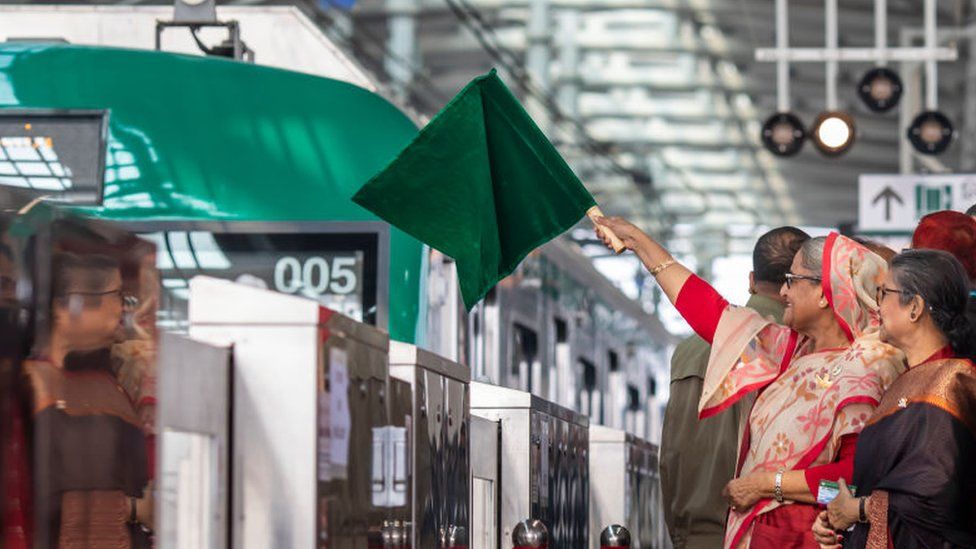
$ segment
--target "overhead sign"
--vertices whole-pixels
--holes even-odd
[[[965,211],[976,202],[976,174],[898,175],[879,175],[860,175],[859,182],[859,211],[858,226],[860,231],[874,231],[911,233],[923,216],[936,211],[945,210]]]

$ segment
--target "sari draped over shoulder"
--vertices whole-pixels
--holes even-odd
[[[976,547],[976,366],[970,360],[942,359],[924,363],[910,369],[893,384],[863,431],[857,445],[854,480],[861,495],[871,494],[870,525],[858,524],[844,542],[847,549],[877,548]]]
[[[843,435],[860,433],[887,388],[904,369],[904,356],[896,349],[879,341],[875,290],[885,277],[887,266],[882,259],[854,241],[834,233],[827,238],[824,250],[822,281],[825,296],[850,343],[850,347],[813,352],[811,342],[790,328],[776,324],[748,309],[731,307],[723,313],[716,330],[699,407],[700,417],[709,417],[729,407],[750,392],[760,390],[745,428],[743,446],[738,465],[739,477],[753,473],[803,469],[832,462],[836,457]],[[783,505],[771,499],[763,499],[747,511],[730,511],[724,547],[748,547],[757,517]]]

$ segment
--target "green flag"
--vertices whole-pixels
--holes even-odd
[[[500,280],[512,272],[528,253],[574,226],[596,202],[503,82],[492,72],[475,79],[443,108],[390,165],[364,185],[352,199],[399,229],[455,259],[464,304],[469,310]]]

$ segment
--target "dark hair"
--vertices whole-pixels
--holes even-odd
[[[785,276],[789,271],[794,257],[804,243],[810,238],[808,234],[798,228],[790,226],[784,226],[769,231],[761,236],[756,243],[753,253],[753,269],[756,282],[767,282],[782,285],[785,281]]]
[[[95,254],[80,255],[67,252],[57,252],[52,258],[51,294],[53,298],[62,300],[74,291],[90,291],[95,292],[104,290],[109,277],[120,269],[120,263],[110,256]]]
[[[887,263],[889,263],[897,253],[894,250],[883,244],[868,238],[861,236],[855,236],[851,239],[882,258]]]
[[[973,204],[973,205],[969,207],[966,211],[966,215],[975,216],[976,216],[976,203]]]
[[[917,250],[907,250],[897,255],[892,261],[891,266],[894,279],[905,292],[901,297],[902,304],[907,305],[916,294],[924,300],[937,327],[947,338],[954,353],[959,357],[972,358],[976,355],[976,327],[971,316],[966,313],[970,298],[968,278],[965,268],[953,255],[941,250],[921,249]]]

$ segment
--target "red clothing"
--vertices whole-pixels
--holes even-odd
[[[9,438],[3,444],[3,459],[6,469],[3,473],[4,497],[3,520],[3,530],[0,534],[0,546],[9,549],[26,549],[31,546],[32,534],[30,511],[31,482],[29,478],[28,455],[24,422],[19,405],[15,400],[0,417],[8,418]]]
[[[696,333],[710,344],[713,342],[714,336],[723,311],[730,305],[713,287],[696,275],[692,275],[681,288],[676,299],[675,306]]]
[[[953,358],[957,358],[949,345],[939,350],[934,353],[920,364],[925,364],[931,362]]]
[[[811,526],[819,513],[819,509],[815,506],[803,504],[793,504],[778,507],[768,512],[760,514],[755,520],[749,549],[819,549],[819,545],[815,541],[810,531]]]
[[[853,466],[858,434],[849,434],[841,437],[839,450],[834,462],[818,466],[811,467],[805,470],[805,476],[808,487],[812,495],[816,497],[818,493],[820,480],[825,480],[836,482],[843,477],[848,484],[853,476]]]

